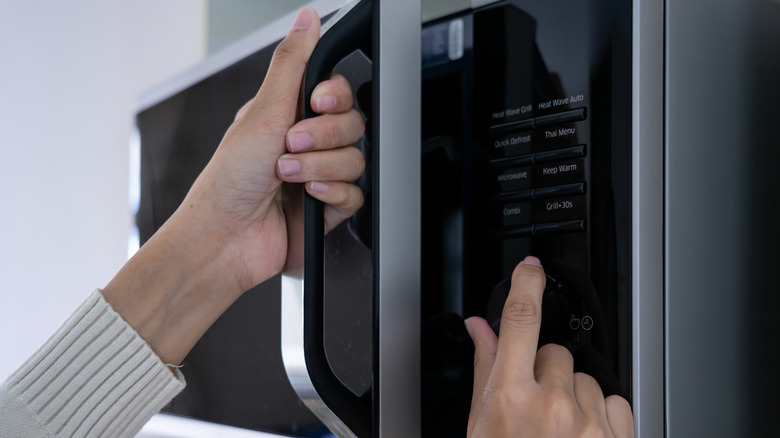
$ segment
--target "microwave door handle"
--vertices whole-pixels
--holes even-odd
[[[288,256],[282,277],[282,356],[287,375],[295,391],[310,410],[333,432],[341,437],[369,437],[373,431],[370,397],[360,398],[345,387],[333,372],[326,357],[324,341],[324,230],[323,203],[312,197],[299,184],[294,187],[287,187],[283,192],[288,225]],[[337,22],[331,25],[332,19],[323,26],[323,34],[308,62],[303,84],[304,119],[317,116],[310,104],[312,93],[317,84],[327,79],[338,62],[359,48],[370,57],[373,9],[371,0],[362,0],[346,6],[336,14]]]

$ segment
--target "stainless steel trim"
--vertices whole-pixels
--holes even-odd
[[[636,436],[640,438],[665,437],[664,396],[664,177],[664,2],[644,0],[633,0],[633,16],[632,79],[633,83],[632,110],[632,251],[633,389],[633,402]]]
[[[777,191],[780,186],[776,164],[778,160],[777,135],[770,127],[777,126],[780,66],[780,5],[772,1],[720,1],[717,8],[702,8],[691,2],[666,1],[665,105],[665,215],[665,372],[666,434],[671,437],[778,436],[775,414],[780,386],[777,372],[780,361],[780,345],[777,341],[778,303],[776,265],[780,262]]]
[[[472,9],[473,9],[484,6],[489,4],[497,2],[501,0],[471,0],[471,5]]]
[[[321,26],[320,36],[324,35],[332,26],[340,20],[351,10],[358,4],[359,4],[361,0],[352,0],[346,4],[341,8]]]
[[[378,408],[379,436],[387,438],[404,437],[419,437],[421,433],[420,406],[420,252],[421,131],[420,127],[421,107],[421,0],[387,1],[379,2],[379,73],[379,127],[378,170],[378,183],[375,187],[379,198],[379,230],[377,255],[378,287],[377,301],[378,309],[378,360]]]
[[[153,416],[143,427],[134,438],[212,438],[216,437],[223,438],[272,438],[283,437],[281,435],[235,427],[171,414],[159,413]]]
[[[284,37],[289,30],[297,13],[296,9],[295,11],[254,32],[210,56],[200,63],[143,93],[136,99],[135,108],[136,114],[204,79]],[[305,5],[314,9],[321,16],[332,13],[352,0],[314,0]]]
[[[336,435],[343,438],[356,438],[355,434],[328,407],[317,392],[310,378],[306,364],[304,348],[303,279],[287,270],[282,277],[282,326],[281,333],[282,355],[285,370],[292,386],[296,393],[310,410]]]
[[[135,219],[140,207],[141,189],[141,146],[140,131],[136,123],[132,128],[130,137],[128,150],[129,154],[129,164],[128,199],[131,218],[131,226],[128,238],[127,255],[128,261],[140,248],[140,232],[137,221]]]

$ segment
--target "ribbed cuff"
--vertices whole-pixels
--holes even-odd
[[[34,416],[36,424],[45,429],[48,436],[134,436],[148,420],[185,387],[184,378],[178,370],[169,369],[138,334],[117,314],[96,289],[43,347],[6,381],[7,395],[25,405],[28,414]]]

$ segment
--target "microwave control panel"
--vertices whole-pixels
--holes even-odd
[[[540,258],[547,276],[539,344],[556,343],[567,347],[575,358],[575,370],[594,375],[606,395],[619,394],[629,398],[631,353],[629,269],[630,213],[630,103],[625,72],[630,72],[630,58],[621,46],[620,14],[628,13],[609,2],[570,0],[558,1],[508,0],[432,22],[423,27],[423,212],[423,421],[425,429],[445,417],[447,412],[467,411],[471,388],[464,385],[473,357],[469,338],[459,326],[463,317],[484,316],[499,335],[501,310],[508,293],[513,269],[527,254]]]

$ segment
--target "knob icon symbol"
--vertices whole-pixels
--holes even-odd
[[[584,330],[588,331],[592,329],[594,324],[593,318],[587,315],[582,318],[582,322],[581,323]]]

